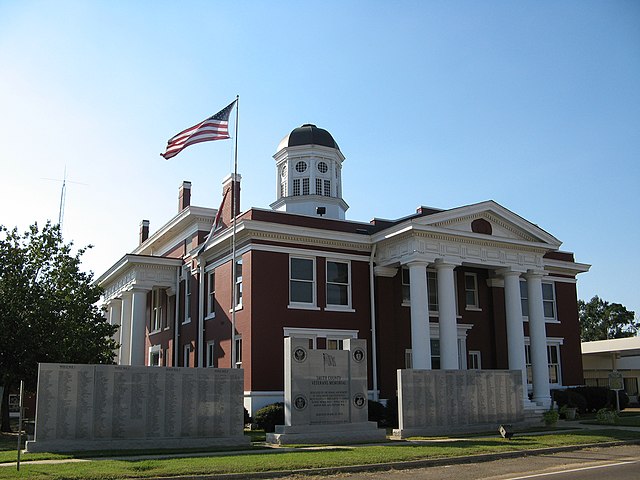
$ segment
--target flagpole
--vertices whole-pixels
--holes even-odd
[[[231,330],[231,356],[230,367],[235,368],[236,355],[235,332],[236,309],[237,305],[236,262],[236,217],[238,212],[236,210],[236,195],[238,148],[238,129],[239,107],[239,94],[236,97],[236,112],[235,135],[234,170],[234,176],[231,183],[232,189],[232,220],[233,224],[232,235],[232,303]]]

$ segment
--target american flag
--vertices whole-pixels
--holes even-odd
[[[232,103],[214,115],[172,137],[168,142],[165,153],[159,154],[167,160],[175,156],[188,146],[196,143],[226,139],[230,138],[228,130],[228,121],[230,113],[236,102],[236,99]]]

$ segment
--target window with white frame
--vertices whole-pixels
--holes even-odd
[[[324,180],[324,196],[331,196],[331,181],[329,180]]]
[[[211,318],[215,316],[215,271],[212,271],[207,274],[207,317]]]
[[[190,271],[187,270],[185,273],[185,297],[184,314],[183,323],[187,323],[191,320],[190,316],[191,302],[191,279],[192,279]]]
[[[161,291],[158,289],[153,289],[152,292],[151,332],[161,331],[162,327],[162,304]]]
[[[429,311],[436,312],[439,310],[438,303],[437,272],[433,271],[427,271],[427,280],[429,303]]]
[[[549,382],[552,384],[561,384],[561,367],[560,344],[556,343],[549,343],[547,346],[547,354],[548,366]],[[527,383],[532,385],[532,366],[531,359],[530,344],[525,344],[525,357],[527,373]]]
[[[480,370],[481,368],[481,352],[479,351],[469,351],[468,354],[468,369],[475,370]]]
[[[545,320],[556,320],[557,317],[556,312],[555,285],[554,283],[542,282],[542,288],[543,308]],[[526,280],[520,280],[520,286],[522,313],[524,317],[529,317],[528,289]]]
[[[545,319],[555,320],[556,318],[555,286],[554,283],[549,283],[543,282],[542,286],[543,306]]]
[[[343,348],[343,339],[335,339],[327,338],[326,343],[326,349],[329,350],[342,350]]]
[[[409,268],[403,266],[401,271],[402,277],[402,303],[410,303],[410,275]]]
[[[408,369],[412,369],[413,367],[412,354],[412,349],[405,349],[405,368]]]
[[[240,335],[236,335],[235,338],[235,359],[234,368],[242,368],[242,336]]]
[[[522,314],[525,318],[529,316],[528,300],[528,295],[527,284],[526,280],[520,280],[520,286],[521,302]]]
[[[211,368],[215,366],[215,342],[213,341],[208,341],[206,347],[206,367]]]
[[[549,382],[552,384],[561,384],[560,358],[560,345],[548,345],[547,350],[549,370]]]
[[[308,178],[303,178],[302,181],[302,195],[309,195],[310,193],[310,179]]]
[[[322,195],[322,179],[318,178],[316,178],[315,189],[315,194],[318,195]]]
[[[149,366],[161,366],[161,349],[160,345],[156,345],[149,347]]]
[[[297,179],[293,179],[293,196],[299,196],[300,194],[300,180],[299,178]]]
[[[478,289],[477,274],[475,273],[465,272],[464,276],[465,282],[465,304],[467,309],[479,309],[479,304]]]
[[[290,257],[290,304],[299,305],[315,306],[316,301],[315,296],[315,260],[310,258],[294,257]]]
[[[327,260],[326,265],[326,280],[327,306],[339,306],[350,307],[350,263],[343,261]]]
[[[440,356],[440,344],[439,339],[435,338],[430,338],[431,352],[431,365],[432,369],[441,369]]]
[[[437,280],[437,272],[433,271],[427,271],[427,286],[428,292],[429,312],[438,312],[438,303]],[[410,303],[410,275],[409,268],[402,266],[402,301],[404,305]]]
[[[241,308],[243,299],[243,262],[241,257],[236,260],[235,271],[235,308]]]
[[[190,367],[191,365],[191,356],[192,348],[191,344],[185,344],[183,348],[183,366],[186,367]]]

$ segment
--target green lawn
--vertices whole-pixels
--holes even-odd
[[[454,442],[404,443],[393,443],[382,446],[366,446],[309,451],[301,449],[293,452],[274,451],[274,453],[248,453],[241,455],[230,455],[195,457],[173,459],[133,461],[108,459],[70,464],[48,465],[35,465],[24,462],[19,473],[13,467],[0,467],[0,478],[27,478],[36,480],[141,478],[159,476],[237,473],[303,469],[417,460],[525,450],[557,446],[607,442],[619,440],[640,440],[640,433],[624,431],[603,429],[598,431],[583,431],[557,434],[516,436],[511,440],[505,440],[498,436],[470,438]]]

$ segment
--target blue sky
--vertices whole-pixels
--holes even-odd
[[[221,197],[221,179],[232,170],[233,141],[196,144],[168,162],[159,156],[170,136],[216,112],[240,94],[239,170],[243,177],[242,208],[267,207],[275,198],[274,150],[282,137],[305,122],[330,130],[346,157],[343,172],[343,193],[351,220],[404,217],[420,205],[449,208],[492,199],[555,235],[579,262],[593,264],[591,271],[579,277],[579,298],[588,299],[596,294],[640,312],[640,300],[634,275],[640,270],[638,247],[640,243],[640,1],[327,1],[319,2],[109,1],[0,1],[0,176],[0,224],[24,228],[34,221],[57,220],[61,183],[47,179],[61,179],[66,168],[68,183],[64,222],[64,236],[78,245],[94,244],[84,264],[98,275],[136,245],[140,220],[150,219],[152,232],[177,212],[177,190],[183,180],[193,181],[193,204],[217,208]]]

